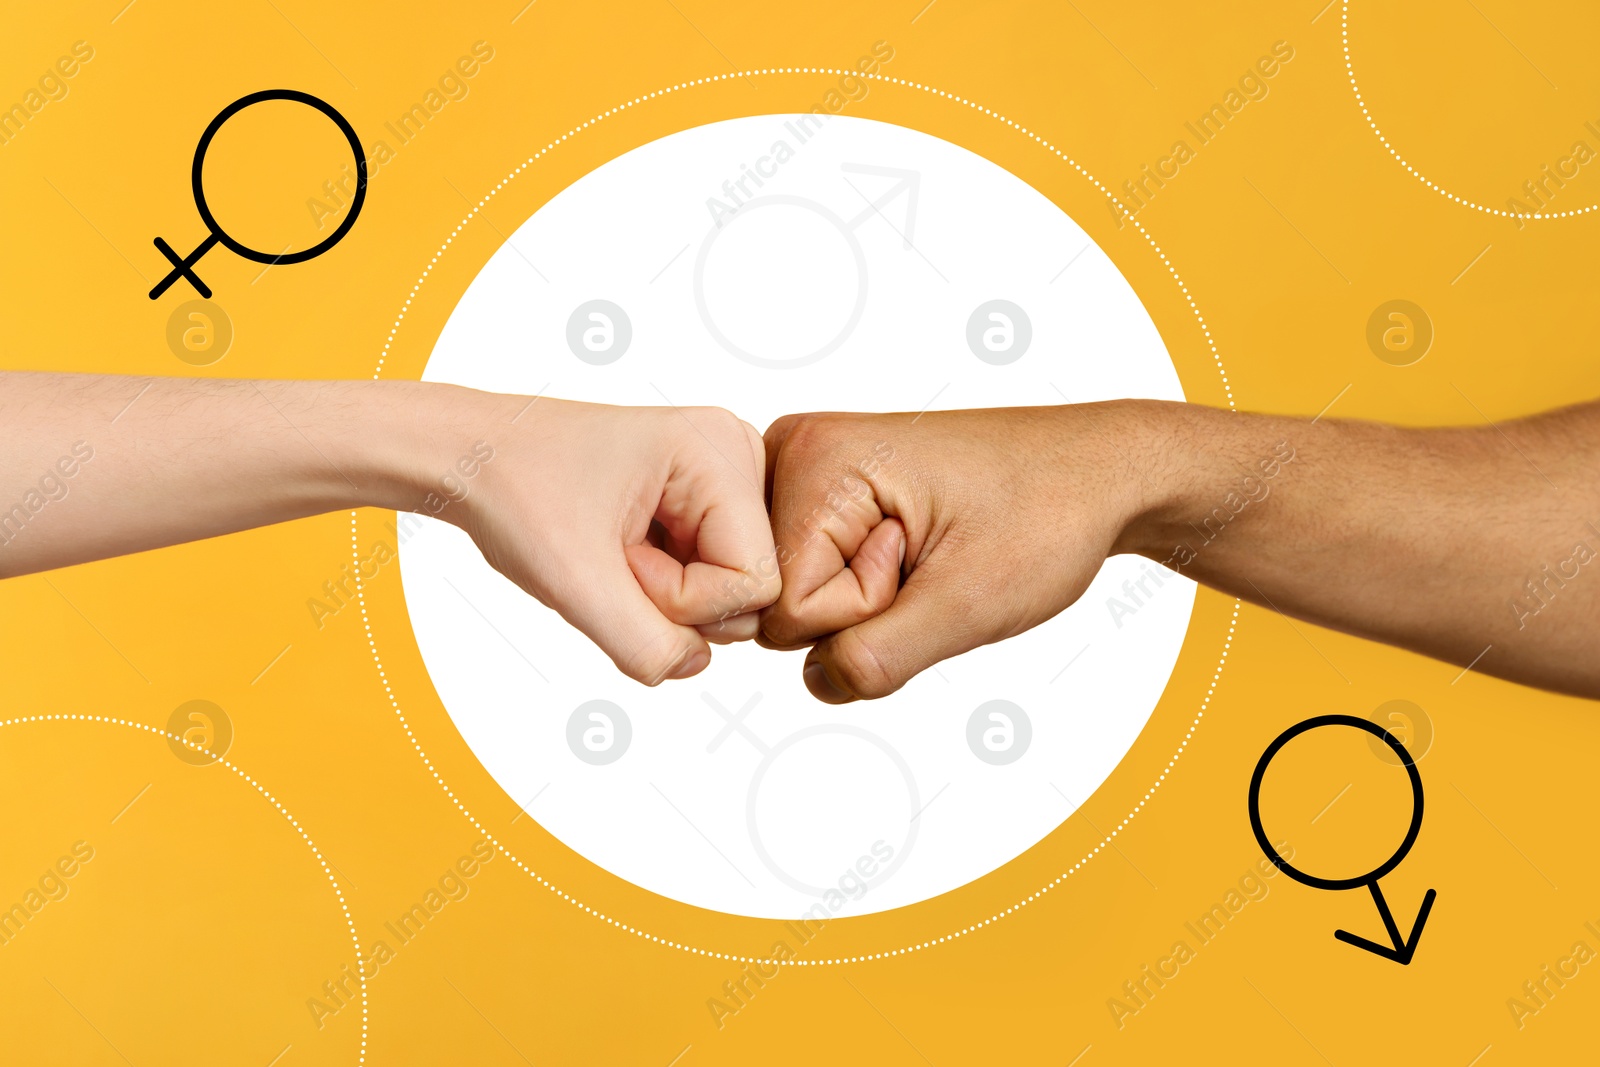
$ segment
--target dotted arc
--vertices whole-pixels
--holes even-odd
[[[361,1034],[358,1067],[365,1064],[369,1035],[368,998],[359,937],[342,889],[332,869],[307,832],[281,803],[262,784],[226,758],[167,730],[134,721],[111,716],[60,713],[16,717],[0,721],[0,728],[35,722],[60,721],[81,721],[123,726],[166,738],[204,755],[225,767],[251,786],[281,814],[309,848],[328,880],[338,901],[355,950],[361,1001]]]
[[[1433,182],[1406,160],[1388,140],[1372,116],[1357,81],[1351,56],[1349,33],[1349,2],[1342,3],[1341,20],[1341,39],[1348,78],[1357,103],[1368,126],[1393,159],[1406,171],[1427,187],[1450,201],[1488,215],[1519,220],[1552,220],[1582,215],[1595,211],[1600,205],[1592,205],[1560,212],[1516,212],[1492,208],[1467,198],[1462,197]]]

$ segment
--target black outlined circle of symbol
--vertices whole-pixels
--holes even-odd
[[[317,257],[338,243],[353,226],[363,206],[367,188],[367,163],[356,133],[344,116],[324,100],[304,92],[288,89],[270,89],[249,94],[228,105],[207,126],[196,147],[192,168],[192,189],[197,209],[209,235],[187,256],[181,257],[159,236],[153,243],[173,265],[173,269],[148,294],[155,300],[180,278],[186,279],[202,297],[210,298],[213,292],[193,271],[194,264],[218,243],[245,259],[264,264],[295,264]],[[273,253],[251,249],[226,233],[216,220],[205,198],[202,175],[205,156],[214,137],[227,120],[251,105],[274,100],[297,102],[313,108],[329,118],[338,128],[352,149],[356,162],[356,188],[344,218],[331,235],[312,247],[298,251]]]
[[[1414,844],[1420,830],[1423,812],[1423,790],[1419,772],[1411,755],[1397,739],[1381,726],[1369,720],[1353,716],[1332,714],[1314,717],[1293,725],[1277,737],[1265,750],[1255,768],[1249,789],[1249,818],[1258,844],[1279,869],[1294,879],[1314,888],[1325,890],[1346,890],[1373,883],[1389,873],[1403,860]],[[1266,770],[1271,761],[1289,741],[1313,729],[1335,725],[1352,727],[1374,735],[1392,749],[1407,771],[1413,795],[1413,815],[1403,841],[1391,857],[1369,873],[1352,878],[1334,879],[1317,877],[1294,867],[1276,851],[1265,832],[1260,815],[1260,791]]]
[[[1437,895],[1434,889],[1427,890],[1409,937],[1403,938],[1378,885],[1378,880],[1393,871],[1413,847],[1421,827],[1424,797],[1420,775],[1409,751],[1383,727],[1367,719],[1347,715],[1331,714],[1309,718],[1288,728],[1269,744],[1254,769],[1248,793],[1248,811],[1252,829],[1259,846],[1278,868],[1295,880],[1316,889],[1345,890],[1366,886],[1373,897],[1391,943],[1386,946],[1342,930],[1335,931],[1335,937],[1339,940],[1404,965],[1411,962],[1427,919]],[[1324,726],[1346,726],[1374,735],[1393,751],[1407,771],[1413,798],[1413,814],[1403,841],[1389,859],[1365,875],[1341,879],[1321,878],[1296,868],[1279,854],[1268,838],[1260,817],[1260,791],[1267,767],[1286,744],[1300,735]]]

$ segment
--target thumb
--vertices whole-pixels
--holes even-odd
[[[603,650],[624,674],[651,687],[665,680],[687,678],[702,671],[709,662],[711,652],[705,639],[691,626],[677,624],[666,618],[641,588],[625,557],[619,556],[615,560],[576,567],[570,573],[582,574],[591,586],[582,596],[571,598],[563,615]]]
[[[976,626],[977,615],[958,593],[960,584],[941,581],[938,563],[926,563],[917,569],[885,611],[818,642],[807,657],[803,677],[808,690],[820,701],[837,705],[860,699],[874,699],[894,693],[922,671],[943,660],[984,644],[990,639]]]

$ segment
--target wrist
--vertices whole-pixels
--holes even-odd
[[[1072,446],[1072,461],[1082,464],[1086,452],[1100,469],[1106,485],[1102,505],[1113,517],[1114,540],[1109,554],[1137,554],[1163,560],[1170,551],[1169,541],[1188,505],[1189,487],[1199,458],[1192,445],[1187,404],[1139,399],[1127,399],[1060,408],[1067,418],[1087,420],[1082,430],[1065,433],[1068,442],[1085,434],[1099,446],[1088,451]]]
[[[399,381],[334,383],[350,392],[345,402],[330,404],[324,426],[330,463],[339,469],[337,475],[354,496],[351,505],[430,514],[460,522],[459,515],[449,514],[452,506],[465,498],[464,479],[475,477],[481,461],[473,461],[474,449],[501,419],[492,402],[514,399],[440,383]]]
[[[1123,444],[1141,473],[1136,504],[1117,542],[1117,551],[1135,553],[1175,569],[1189,564],[1220,532],[1256,508],[1273,491],[1275,481],[1296,456],[1294,444],[1283,436],[1284,426],[1277,420],[1184,403],[1131,400]]]

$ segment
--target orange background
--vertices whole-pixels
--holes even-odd
[[[22,899],[78,841],[94,852],[0,951],[9,1053],[28,1063],[355,1063],[371,1063],[1142,1062],[1254,1052],[1287,1063],[1565,1061],[1587,1045],[1600,992],[1586,965],[1520,1026],[1506,1002],[1584,943],[1599,951],[1600,864],[1588,842],[1599,726],[1590,707],[1244,607],[1214,699],[1172,774],[1116,843],[1029,907],[971,935],[888,961],[785,968],[719,1028],[707,1006],[740,966],[642,940],[584,913],[497,855],[369,980],[366,1035],[358,1001],[316,1024],[306,1004],[355,957],[339,898],[295,825],[227,766],[191,766],[156,733],[95,721],[13,722],[0,729],[0,907]],[[114,0],[13,12],[0,43],[0,104],[18,100],[79,40],[94,54],[1,150],[0,362],[14,368],[249,377],[367,377],[420,271],[474,203],[538,148],[623,101],[692,79],[775,66],[850,67],[880,39],[896,52],[883,74],[959,94],[1038,132],[1115,190],[1159,158],[1279,40],[1295,57],[1137,215],[1182,275],[1214,336],[1240,408],[1398,420],[1480,424],[1595,396],[1600,375],[1583,315],[1594,303],[1593,217],[1516,224],[1454,203],[1404,171],[1365,121],[1345,69],[1338,4],[1132,7],[1107,4],[829,3],[796,10],[700,1],[371,7],[286,1],[201,7]],[[227,758],[281,803],[334,869],[364,950],[482,838],[423,763],[386,696],[355,609],[316,629],[304,605],[351,555],[349,515],[335,515],[0,584],[5,716],[108,715],[162,729],[181,703],[204,698],[224,709],[235,735]],[[1389,142],[1432,182],[1497,209],[1600,125],[1599,14],[1569,3],[1531,17],[1505,0],[1354,7],[1351,40],[1362,95]],[[328,99],[372,142],[481,40],[494,56],[375,176],[361,220],[330,254],[268,271],[219,249],[199,265],[235,329],[226,357],[197,369],[168,349],[167,319],[189,290],[145,297],[167,267],[151,237],[187,251],[202,235],[188,184],[194,140],[222,105],[257,88],[292,86]],[[1413,965],[1403,968],[1334,941],[1334,928],[1382,937],[1366,894],[1318,892],[1276,876],[1204,946],[1187,930],[1261,861],[1244,810],[1253,762],[1281,728],[1315,713],[1371,714],[1394,698],[1422,708],[1427,816],[1414,852],[1383,884],[1404,928],[1427,887],[1440,893]],[[574,855],[519,812],[466,749],[429,686],[389,569],[367,584],[367,606],[407,722],[448,788],[500,843],[562,890],[627,924],[718,953],[766,955],[781,924],[704,912],[645,893]],[[1204,591],[1178,668],[1144,736],[1084,809],[1022,858],[960,890],[897,912],[831,922],[801,959],[870,954],[943,936],[1008,907],[1070,867],[1136,804],[1184,737],[1212,679],[1234,604]],[[416,377],[457,298],[503,238],[552,195],[605,160],[670,132],[724,117],[810,109],[838,77],[800,74],[722,79],[651,100],[591,127],[517,176],[456,239],[397,332],[386,374]],[[919,128],[989,157],[1050,196],[1102,244],[1151,310],[1193,400],[1222,404],[1220,380],[1196,323],[1155,253],[1075,171],[990,115],[898,83],[875,82],[850,113]],[[1357,856],[1394,833],[1392,786],[1347,746],[1332,744],[1271,793],[1269,824],[1304,856]],[[305,245],[320,238],[300,196],[253,202],[251,182],[313,194],[339,171],[338,142],[316,134],[288,156],[252,156],[252,138],[218,139],[216,206],[239,212],[239,229]],[[1393,298],[1416,302],[1436,330],[1425,359],[1396,368],[1367,348],[1368,315]],[[1196,951],[1173,978],[1121,1024],[1107,1003],[1184,940]],[[1556,211],[1593,205],[1600,185],[1586,166],[1552,200]],[[291,144],[296,119],[267,114],[256,132]],[[362,516],[360,555],[386,531],[375,514]]]

